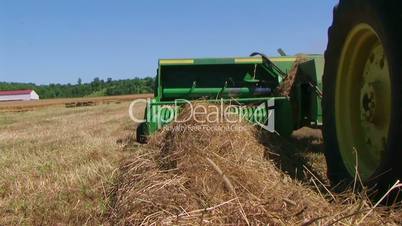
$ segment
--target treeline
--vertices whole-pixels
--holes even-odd
[[[0,82],[0,90],[12,90],[31,89],[37,92],[41,99],[58,98],[84,97],[105,96],[135,94],[146,93],[152,93],[155,85],[154,78],[148,77],[144,78],[139,78],[120,80],[112,80],[110,77],[105,80],[96,78],[90,83],[82,83],[82,79],[78,79],[77,84],[60,84],[38,85],[31,83],[18,83]]]

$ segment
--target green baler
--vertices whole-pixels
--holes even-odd
[[[187,59],[160,59],[159,63],[154,98],[148,102],[145,112],[145,122],[141,123],[137,130],[137,141],[144,143],[149,136],[171,122],[180,111],[182,105],[191,101],[205,101],[213,103],[226,103],[242,105],[241,113],[249,122],[263,125],[272,132],[276,132],[284,136],[290,135],[293,130],[306,126],[320,126],[322,121],[320,93],[324,59],[322,55],[303,55],[303,62],[298,65],[296,77],[308,78],[294,83],[292,95],[286,96],[280,95],[276,90],[286,79],[287,75],[294,65],[298,57],[276,57],[268,58],[261,54],[256,53],[254,57]]]

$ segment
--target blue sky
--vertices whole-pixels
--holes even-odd
[[[332,9],[339,0],[306,0],[302,1],[288,0],[257,0],[241,1],[205,0],[201,1],[183,0],[158,1],[152,0],[92,0],[67,0],[63,1],[47,0],[0,0],[0,81],[31,82],[40,84],[57,83],[76,83],[79,77],[85,82],[91,81],[94,77],[120,79],[155,75],[158,58],[220,57],[231,56],[246,56],[255,50],[271,55],[277,55],[276,50],[281,47],[289,54],[302,53],[323,53],[326,47],[328,27],[332,20]]]

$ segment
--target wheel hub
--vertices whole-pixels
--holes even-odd
[[[376,111],[376,102],[375,93],[374,89],[372,85],[367,85],[362,88],[361,95],[361,120],[368,123],[372,123],[374,122],[374,118]]]
[[[336,85],[335,104],[335,111],[337,139],[342,158],[350,175],[355,175],[357,165],[361,179],[365,180],[372,176],[379,166],[385,153],[391,114],[391,85],[387,57],[386,59],[384,48],[377,34],[370,25],[362,23],[355,26],[349,33],[344,45],[339,63]]]
[[[390,105],[389,100],[389,86],[390,88],[389,74],[387,61],[384,55],[384,51],[382,45],[376,45],[371,51],[365,65],[363,73],[363,86],[361,90],[361,125],[363,129],[365,142],[372,155],[377,155],[379,159],[383,154],[385,149],[389,124],[389,110],[388,106]]]

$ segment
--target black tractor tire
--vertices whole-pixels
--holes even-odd
[[[385,54],[388,60],[391,85],[391,102],[392,110],[390,114],[390,125],[388,135],[388,140],[385,146],[385,153],[381,158],[378,169],[366,180],[362,182],[368,186],[376,186],[382,192],[397,180],[402,178],[402,139],[401,135],[402,123],[402,12],[402,1],[398,0],[340,0],[339,4],[334,8],[333,23],[328,32],[328,45],[325,54],[325,66],[323,80],[323,99],[322,103],[323,113],[323,133],[325,145],[325,153],[328,169],[328,177],[334,185],[343,182],[351,183],[355,175],[351,175],[346,168],[339,147],[336,124],[335,109],[335,102],[337,75],[338,69],[343,48],[349,33],[357,24],[365,23],[371,26],[379,36],[379,39],[383,45]]]

